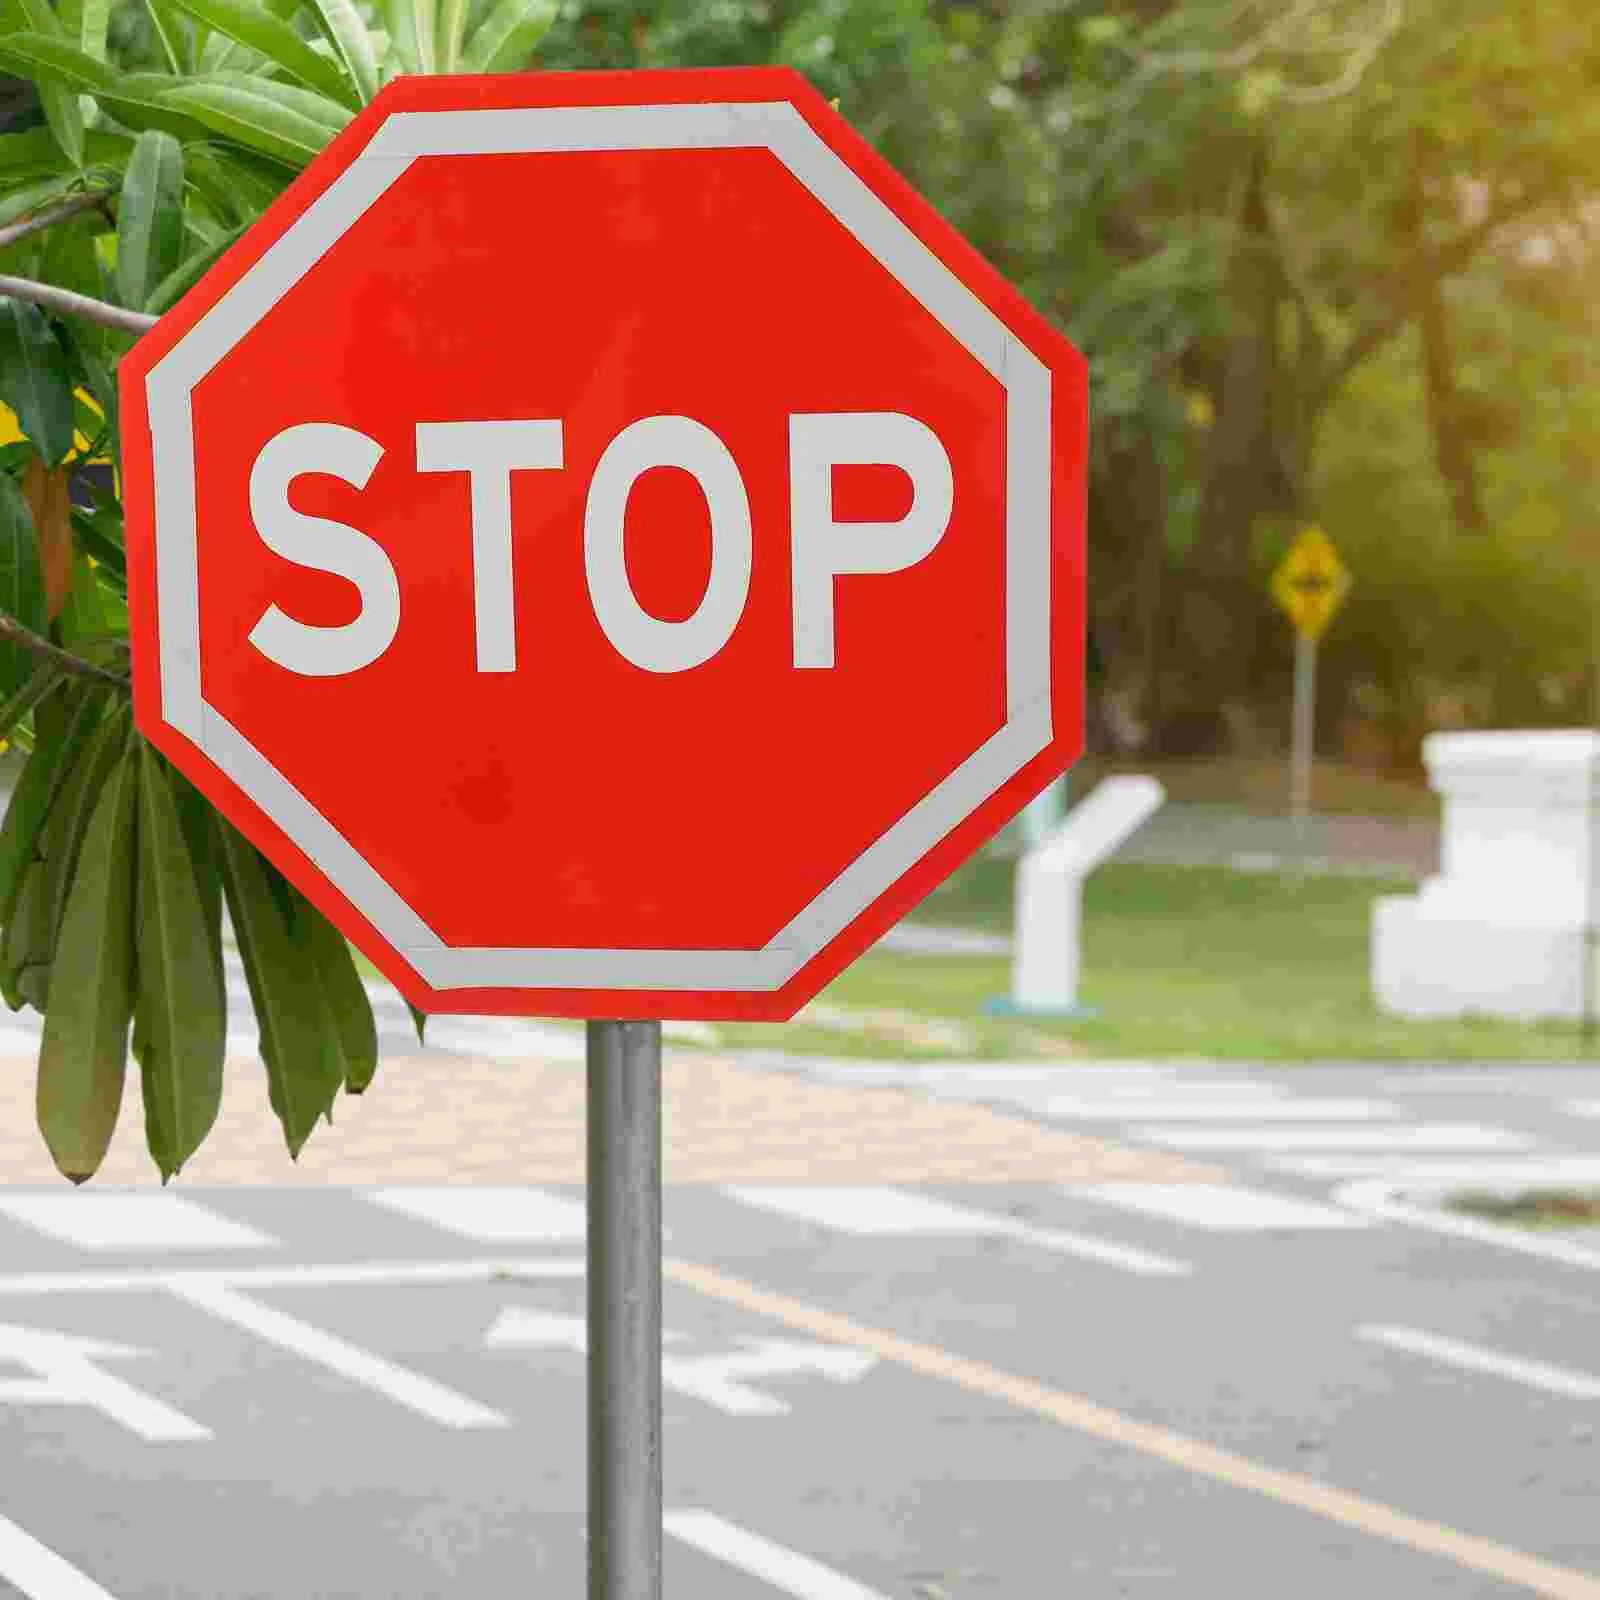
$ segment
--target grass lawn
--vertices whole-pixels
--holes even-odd
[[[1111,863],[1092,875],[1085,888],[1082,998],[1099,1016],[1062,1022],[987,1018],[983,1004],[1009,989],[1009,962],[1005,957],[868,954],[833,983],[798,1024],[718,1027],[726,1043],[830,1054],[1017,1057],[1031,1054],[1294,1059],[1590,1059],[1575,1024],[1520,1024],[1483,1019],[1414,1023],[1379,1015],[1367,987],[1369,905],[1377,895],[1397,892],[1394,880],[1235,872],[1226,868]],[[1012,864],[992,857],[971,862],[922,904],[917,921],[1009,932]]]

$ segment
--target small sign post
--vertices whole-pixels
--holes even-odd
[[[1271,578],[1271,593],[1296,630],[1296,643],[1291,751],[1290,808],[1297,836],[1298,856],[1304,865],[1314,746],[1315,677],[1318,641],[1349,591],[1352,578],[1322,528],[1309,525],[1299,534]]]

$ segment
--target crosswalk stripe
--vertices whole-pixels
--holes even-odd
[[[262,1231],[181,1195],[121,1190],[18,1192],[0,1191],[0,1214],[56,1239],[89,1250],[178,1250],[253,1249],[276,1246],[278,1241]]]
[[[1554,1156],[1531,1152],[1526,1156],[1501,1159],[1445,1158],[1406,1158],[1395,1156],[1310,1157],[1269,1161],[1267,1166],[1290,1175],[1316,1179],[1387,1178],[1425,1183],[1446,1183],[1520,1188],[1600,1183],[1600,1158],[1579,1156]]]
[[[1269,1152],[1315,1151],[1383,1152],[1512,1149],[1526,1148],[1531,1139],[1503,1128],[1468,1123],[1452,1124],[1439,1123],[1372,1128],[1298,1128],[1237,1126],[1224,1128],[1141,1128],[1138,1136],[1170,1148],[1210,1151],[1236,1150]]]
[[[458,1186],[427,1186],[419,1187],[392,1187],[365,1191],[366,1197],[375,1205],[441,1229],[459,1237],[490,1243],[580,1243],[586,1238],[586,1209],[583,1203],[535,1188]]]
[[[1361,1228],[1371,1226],[1372,1219],[1338,1208],[1299,1198],[1233,1184],[1172,1184],[1129,1182],[1104,1183],[1062,1186],[1065,1194],[1119,1207],[1178,1223],[1213,1230],[1247,1231]]]
[[[1043,1226],[958,1205],[931,1196],[886,1186],[758,1186],[725,1186],[723,1192],[743,1204],[805,1223],[861,1237],[1008,1237],[1040,1249],[1093,1261],[1141,1275],[1176,1276],[1190,1273],[1187,1263],[1116,1241]]]
[[[1426,1357],[1456,1368],[1490,1374],[1564,1397],[1587,1400],[1600,1399],[1600,1376],[1578,1372],[1412,1328],[1368,1325],[1356,1329],[1359,1338],[1410,1354]]]
[[[664,1532],[714,1558],[772,1586],[796,1600],[888,1600],[880,1591],[872,1590],[826,1566],[735,1525],[709,1511],[693,1509],[668,1510],[663,1517]]]
[[[1065,1119],[1137,1121],[1170,1119],[1175,1121],[1228,1120],[1303,1122],[1378,1120],[1402,1115],[1401,1108],[1389,1102],[1361,1099],[1298,1100],[1291,1097],[1246,1100],[1224,1095],[1214,1100],[1187,1094],[1166,1099],[1135,1097],[1086,1100],[1076,1097],[1053,1097],[1041,1103],[1040,1109],[1048,1116]]]
[[[25,1600],[114,1600],[110,1593],[6,1517],[0,1514],[0,1579],[19,1590]]]

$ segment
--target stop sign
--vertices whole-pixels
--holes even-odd
[[[793,72],[740,70],[397,80],[122,363],[136,709],[142,730],[423,1010],[621,1017],[788,1017],[1080,753],[1086,390],[1083,360]]]

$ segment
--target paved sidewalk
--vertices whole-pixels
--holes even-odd
[[[729,1058],[668,1053],[664,1082],[665,1179],[668,1183],[949,1184],[1217,1181],[1217,1168],[1169,1154],[1026,1123],[979,1106],[935,1100],[908,1088],[824,1083],[741,1065]],[[315,1130],[297,1163],[291,1162],[268,1104],[264,1068],[251,1057],[230,1058],[222,1114],[206,1143],[178,1180],[179,1184],[582,1183],[584,1176],[584,1068],[578,1062],[492,1061],[436,1052],[385,1059],[368,1094],[336,1102],[334,1123]],[[34,1061],[0,1059],[0,1184],[61,1183],[34,1124]],[[145,1148],[137,1069],[132,1069],[111,1151],[95,1184],[160,1184]]]

